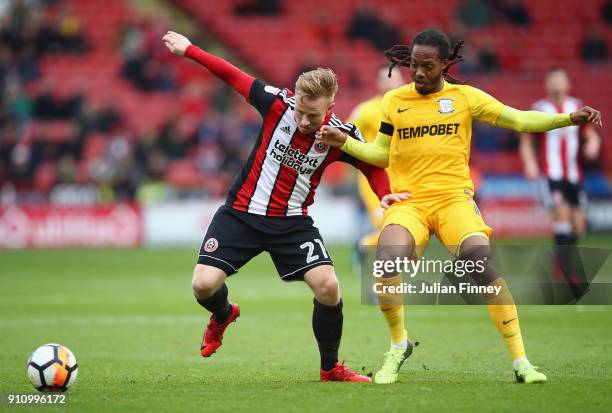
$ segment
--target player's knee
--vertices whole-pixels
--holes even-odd
[[[494,262],[490,245],[472,245],[468,246],[462,246],[458,259],[458,260],[466,262],[465,267],[475,269],[471,272],[471,276],[478,285],[489,285],[499,277]],[[469,267],[467,263],[470,263]]]
[[[208,297],[214,293],[219,288],[223,281],[223,277],[211,270],[205,267],[197,267],[194,271],[192,279],[192,289],[195,296],[201,299]]]
[[[321,280],[317,286],[315,293],[317,300],[323,304],[328,305],[335,305],[339,302],[340,296],[339,287],[339,283],[336,277],[333,274]]]
[[[402,259],[405,257],[411,257],[412,255],[410,246],[404,245],[378,245],[376,255],[377,260],[390,261],[396,260],[398,258]]]
[[[405,257],[412,257],[415,249],[415,243],[414,239],[410,233],[402,227],[398,225],[388,225],[383,231],[380,236],[377,248],[376,256],[377,260],[388,261],[393,261],[398,258],[402,259]]]
[[[382,277],[392,277],[397,275],[397,271],[394,270],[390,272],[384,270],[389,267],[385,264],[388,262],[396,262],[398,259],[403,261],[406,258],[412,258],[412,252],[409,246],[401,245],[380,245],[377,247],[376,260],[379,263],[381,263],[381,267],[383,270]],[[394,266],[390,266],[392,268],[397,268]]]

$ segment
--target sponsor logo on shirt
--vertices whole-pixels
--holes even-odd
[[[426,136],[432,136],[455,135],[458,133],[459,123],[451,123],[447,124],[423,125],[414,127],[402,128],[397,129],[398,137],[400,139],[407,139],[418,138]]]
[[[319,165],[319,159],[315,157],[310,157],[300,151],[300,150],[284,144],[277,140],[274,144],[274,147],[270,150],[269,155],[283,165],[285,165],[295,170],[301,174],[311,174]]]

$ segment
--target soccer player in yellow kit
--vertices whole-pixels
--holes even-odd
[[[380,117],[382,110],[383,95],[387,92],[403,85],[404,81],[401,71],[396,67],[391,70],[391,76],[388,76],[389,70],[389,65],[382,65],[377,72],[377,87],[379,94],[357,105],[351,112],[348,122],[355,124],[362,134],[367,143],[375,140],[380,123]],[[368,213],[369,218],[374,231],[362,237],[357,248],[362,248],[362,246],[375,246],[383,221],[383,215],[380,206],[380,201],[376,194],[372,191],[364,175],[360,174],[358,178],[358,189],[363,203]]]
[[[485,262],[483,271],[471,275],[481,285],[500,287],[500,293],[485,296],[491,316],[511,353],[516,380],[525,383],[546,382],[546,376],[537,370],[526,357],[516,307],[504,279],[498,275],[491,256],[489,238],[493,230],[487,226],[473,200],[473,187],[468,167],[473,119],[522,132],[544,132],[552,129],[591,122],[601,126],[601,113],[588,106],[571,113],[552,114],[534,111],[520,111],[505,105],[478,89],[460,83],[447,74],[449,67],[462,59],[458,54],[462,41],[451,50],[449,38],[439,30],[429,29],[416,34],[411,45],[395,46],[385,53],[394,65],[409,66],[413,82],[385,94],[380,128],[374,143],[356,142],[335,128],[323,127],[319,133],[319,141],[336,147],[362,160],[377,166],[389,168],[392,193],[383,198],[380,205],[387,207],[377,249],[377,260],[392,260],[409,258],[426,246],[432,232],[460,260]],[[395,314],[384,314],[392,333],[392,345],[375,377],[376,383],[394,383],[400,368],[413,349],[405,331],[402,306],[396,305]],[[389,274],[383,279],[386,285],[398,285],[401,281],[399,274]]]

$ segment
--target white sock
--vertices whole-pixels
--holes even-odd
[[[408,343],[407,339],[403,341],[397,343],[391,342],[391,346],[392,348],[403,349],[407,349]]]
[[[528,359],[523,357],[523,358],[514,359],[513,362],[513,369],[515,369],[516,370],[518,366],[521,362],[526,361],[529,363]]]

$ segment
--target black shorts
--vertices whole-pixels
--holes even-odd
[[[238,211],[225,205],[217,209],[200,248],[198,263],[212,266],[223,270],[228,276],[234,274],[251,259],[264,251],[269,253],[282,280],[286,281],[303,280],[305,273],[310,269],[319,265],[333,265],[333,262],[312,219],[307,216],[283,217],[267,217]]]
[[[562,200],[570,206],[574,208],[585,208],[587,203],[586,199],[586,195],[581,186],[580,183],[573,183],[566,180],[553,180],[549,179],[548,182],[549,189],[553,205]]]

